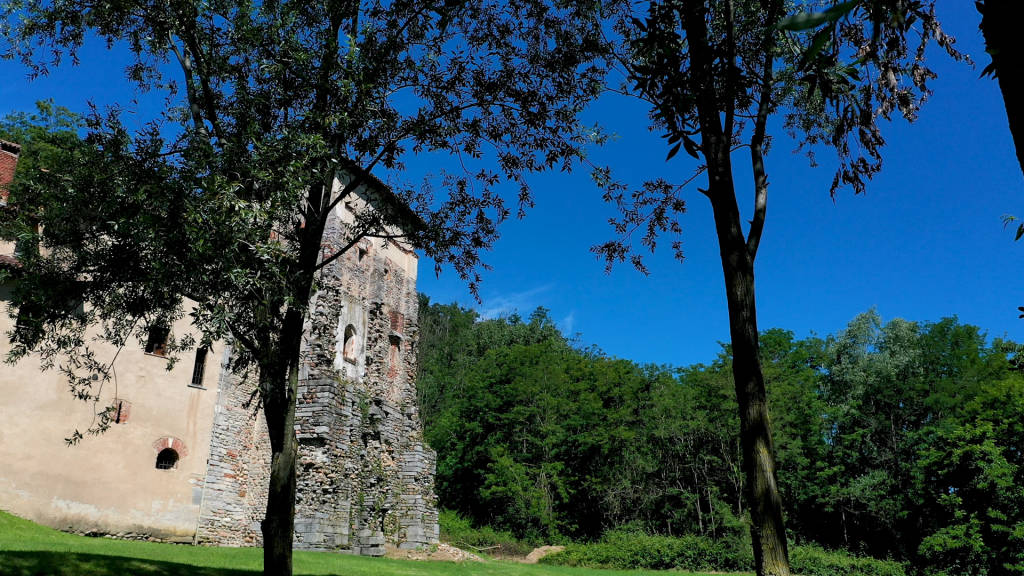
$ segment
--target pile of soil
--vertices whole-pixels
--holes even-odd
[[[392,546],[386,547],[386,556],[390,558],[403,559],[458,562],[470,561],[477,562],[482,562],[483,558],[477,555],[446,543],[441,543],[434,546],[410,550],[401,550]],[[564,550],[564,546],[543,546],[533,549],[526,557],[504,556],[504,559],[526,564],[537,564],[540,559],[548,555]]]
[[[451,545],[449,544],[441,543],[434,546],[410,550],[403,550],[393,547],[387,547],[386,552],[386,556],[390,558],[439,561],[460,562],[469,561],[480,562],[484,561],[481,557]]]
[[[531,551],[526,557],[519,560],[519,562],[527,564],[536,564],[542,558],[548,555],[556,553],[564,550],[565,546],[541,546]]]

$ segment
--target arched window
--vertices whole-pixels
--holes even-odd
[[[178,454],[173,448],[165,448],[158,453],[155,468],[163,470],[172,469],[176,467],[176,464],[179,458]]]
[[[345,329],[344,335],[343,352],[343,356],[344,360],[353,363],[357,363],[356,338],[356,331],[353,325],[349,324]]]

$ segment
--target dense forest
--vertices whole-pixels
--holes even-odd
[[[641,365],[582,346],[562,334],[542,307],[529,316],[482,320],[473,311],[456,305],[438,305],[421,295],[418,390],[427,441],[438,452],[437,489],[441,504],[480,525],[510,531],[521,537],[551,541],[597,539],[607,530],[627,528],[657,535],[702,535],[718,539],[743,539],[745,535],[737,417],[728,346],[711,363],[685,367]],[[905,561],[923,574],[1022,574],[1024,567],[1024,357],[1018,345],[997,339],[990,342],[983,331],[950,318],[931,323],[883,320],[872,310],[856,317],[837,335],[799,339],[783,329],[762,332],[761,349],[769,394],[787,522],[792,540]]]

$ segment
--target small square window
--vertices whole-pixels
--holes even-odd
[[[25,302],[18,310],[15,325],[15,335],[21,340],[28,339],[37,335],[41,330],[43,322],[40,314],[29,304]]]
[[[166,348],[170,330],[164,326],[150,326],[147,342],[144,350],[145,353],[163,357],[166,356]]]

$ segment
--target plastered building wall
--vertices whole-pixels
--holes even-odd
[[[113,379],[103,385],[96,407],[71,396],[66,377],[56,370],[42,371],[37,358],[29,357],[16,364],[0,364],[0,461],[5,463],[0,472],[0,508],[55,528],[82,533],[97,533],[191,543],[195,535],[206,468],[218,377],[217,362],[208,361],[201,386],[192,386],[193,364],[191,353],[184,357],[168,372],[168,359],[147,353],[133,340],[119,351],[113,346],[95,345],[98,359],[113,359]],[[75,446],[68,446],[65,439],[92,426],[94,410],[121,403],[120,420],[99,436],[87,436]],[[11,286],[0,287],[0,331],[7,333],[13,326],[7,310]],[[171,446],[180,457],[171,469],[156,469],[157,454]],[[189,329],[185,321],[171,327],[179,337]],[[6,356],[11,346],[5,337],[0,340],[0,355]]]

